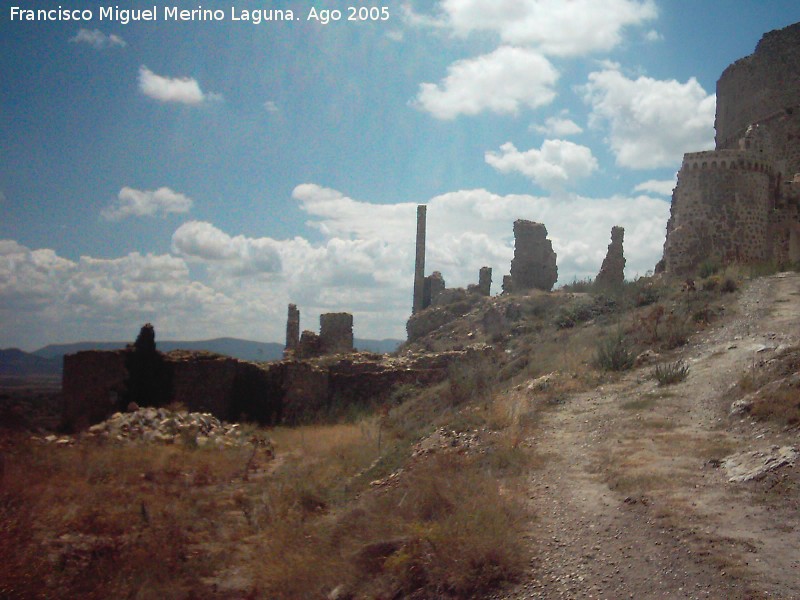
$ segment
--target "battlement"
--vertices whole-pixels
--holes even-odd
[[[726,169],[734,171],[747,171],[764,173],[771,176],[775,173],[771,162],[759,159],[751,152],[744,150],[713,150],[685,154],[681,170],[697,170]]]

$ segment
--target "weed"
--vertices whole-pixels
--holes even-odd
[[[660,386],[664,386],[674,384],[679,382],[685,380],[689,372],[689,365],[682,360],[678,360],[674,362],[657,364],[652,374]]]
[[[495,379],[495,374],[491,359],[477,355],[463,360],[451,362],[448,366],[448,374],[449,392],[451,403],[455,405],[468,401],[487,399],[491,394],[491,387]]]
[[[709,277],[715,274],[720,270],[721,266],[718,260],[714,259],[707,259],[698,265],[697,272],[699,278],[704,279]]]
[[[590,293],[594,291],[594,282],[592,278],[589,278],[581,280],[574,278],[572,283],[564,285],[562,288],[564,292],[581,293]]]
[[[602,340],[598,343],[595,358],[596,365],[603,370],[608,371],[623,371],[632,367],[635,359],[635,354],[630,343],[629,343],[620,329],[617,333]]]

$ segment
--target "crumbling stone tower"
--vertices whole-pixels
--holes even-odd
[[[287,322],[285,351],[292,351],[296,350],[299,344],[300,336],[300,313],[295,304],[289,304],[288,309]]]
[[[346,353],[352,352],[354,340],[353,335],[353,316],[349,313],[326,313],[320,315],[320,328],[319,341],[320,349],[323,354]]]
[[[657,268],[678,274],[690,272],[706,259],[722,262],[800,261],[800,99],[800,22],[788,27],[765,34],[753,54],[737,61],[726,69],[717,83],[716,150],[685,154],[673,195],[663,258]]]
[[[624,269],[626,261],[624,257],[623,248],[624,228],[619,226],[614,226],[611,230],[611,242],[608,247],[607,253],[600,270],[595,280],[596,287],[603,289],[609,289],[621,287],[624,282]]]
[[[558,278],[557,271],[556,254],[553,250],[551,241],[547,237],[547,230],[543,224],[520,219],[514,222],[513,228],[515,239],[514,256],[511,263],[511,286],[514,292],[521,292],[533,288],[550,291]]]
[[[425,267],[426,216],[427,207],[424,205],[418,205],[417,210],[416,254],[415,257],[415,269],[412,314],[415,314],[425,308],[425,277],[424,273]]]

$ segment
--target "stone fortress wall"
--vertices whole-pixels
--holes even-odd
[[[737,61],[725,70],[717,84],[716,150],[685,154],[674,193],[661,266],[668,272],[679,274],[689,272],[706,259],[722,262],[756,262],[772,260],[781,263],[800,261],[800,178],[796,177],[800,170],[800,22],[784,29],[767,33],[759,43],[754,54]]]

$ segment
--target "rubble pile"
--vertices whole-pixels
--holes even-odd
[[[201,446],[211,443],[223,446],[240,445],[249,441],[243,434],[238,424],[224,423],[209,413],[174,412],[164,408],[141,408],[131,413],[116,413],[105,421],[89,428],[88,436],[104,437],[120,441],[131,441],[136,440],[169,443],[191,442]]]

